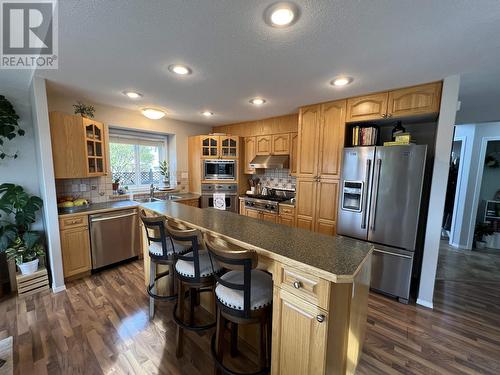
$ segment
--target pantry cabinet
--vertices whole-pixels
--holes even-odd
[[[321,105],[313,105],[315,106],[304,107],[300,109],[299,116],[298,143],[298,158],[297,177],[312,178],[317,175],[317,168],[319,152],[318,145],[319,132],[320,128],[321,110]]]
[[[67,114],[60,112],[50,112],[49,117],[55,179],[78,178],[82,178],[102,176],[107,175],[107,127],[102,123],[95,120]]]

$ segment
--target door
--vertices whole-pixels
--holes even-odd
[[[327,332],[328,324],[328,316],[326,312],[294,295],[275,286],[273,296],[273,338],[271,368],[271,375],[321,375],[325,374]]]
[[[388,116],[392,117],[415,116],[413,115],[438,113],[439,111],[442,82],[428,84],[396,90],[389,92],[388,103]]]
[[[220,151],[219,155],[223,158],[237,158],[238,156],[238,151],[239,137],[233,136],[220,136],[219,139],[220,147]]]
[[[297,199],[296,203],[297,221],[297,227],[313,231],[314,229],[315,206],[316,200],[316,188],[317,182],[312,179],[300,179],[300,177],[297,181]]]
[[[219,155],[219,137],[217,136],[202,136],[200,137],[201,141],[201,156],[207,158],[217,158]]]
[[[318,169],[318,175],[323,179],[338,179],[340,174],[340,166],[344,141],[345,125],[346,104],[345,100],[322,104],[322,115],[319,140],[320,146]]]
[[[317,232],[328,235],[335,235],[336,233],[337,212],[339,180],[323,180],[323,179],[317,182],[316,193],[317,196],[316,201],[316,207],[315,230]]]
[[[271,143],[272,139],[272,135],[266,135],[264,136],[257,136],[256,139],[256,155],[270,155],[271,153],[271,149],[272,145]]]
[[[290,145],[290,136],[287,132],[287,134],[282,134],[272,135],[272,154],[275,155],[289,155],[290,151],[289,147]]]
[[[337,230],[338,234],[345,235],[365,240],[367,239],[370,199],[373,170],[373,160],[375,152],[375,147],[352,147],[354,148],[344,148],[343,157],[342,176],[339,189],[340,191]]]
[[[313,106],[300,108],[299,119],[299,127],[298,166],[297,177],[311,178],[311,179],[317,176],[318,153],[318,145],[321,109],[321,105],[317,105]]]
[[[387,114],[388,96],[388,92],[379,93],[355,98],[347,99],[347,110],[346,121],[351,122],[375,120],[385,118]]]
[[[406,145],[404,146],[376,147],[371,204],[369,218],[368,241],[413,251],[415,247],[426,155],[426,145]]]
[[[250,163],[254,158],[256,154],[256,137],[245,137],[244,142],[244,173],[247,174],[251,174],[255,173],[255,168],[250,167]]]
[[[62,252],[64,276],[65,278],[86,272],[91,270],[90,243],[88,226],[84,226],[61,231],[61,248]]]
[[[298,144],[298,133],[291,133],[290,136],[290,173],[293,177],[297,174]]]

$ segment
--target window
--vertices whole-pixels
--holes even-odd
[[[168,175],[165,179],[160,172],[160,162],[166,160],[166,138],[149,138],[148,135],[139,135],[130,133],[120,132],[119,133],[111,131],[110,138],[110,162],[113,181],[119,177],[121,186],[127,186],[130,190],[144,188],[152,184],[158,185],[164,181],[168,184]]]

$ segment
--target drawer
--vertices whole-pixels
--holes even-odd
[[[59,222],[60,230],[85,226],[89,225],[88,224],[88,215],[84,215],[80,216],[74,216],[66,218],[59,218]]]
[[[286,206],[279,206],[279,214],[282,215],[294,215],[294,211],[295,211],[294,207]]]
[[[297,296],[302,298],[306,301],[311,303],[326,310],[328,309],[330,296],[330,282],[308,272],[286,265],[280,264],[278,268],[278,276],[275,280],[275,283],[281,288]]]

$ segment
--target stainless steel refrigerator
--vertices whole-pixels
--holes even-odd
[[[399,298],[401,302],[407,303],[409,298],[412,270],[416,247],[427,146],[423,145],[403,145],[384,147],[357,147],[344,149],[338,224],[338,234],[368,241],[375,244],[372,267],[371,289]]]

